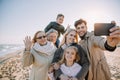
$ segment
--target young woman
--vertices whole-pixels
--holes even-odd
[[[25,50],[23,54],[23,65],[24,67],[32,65],[32,68],[30,76],[30,80],[48,80],[48,69],[53,58],[54,53],[56,49],[56,48],[52,42],[47,41],[47,38],[45,32],[41,31],[37,31],[39,32],[36,32],[33,38],[33,41],[30,40],[32,39],[28,36],[26,36],[24,42],[25,46]]]
[[[82,49],[80,45],[77,44],[77,40],[78,42],[77,37],[77,31],[76,33],[75,29],[72,29],[70,28],[68,29],[67,30],[63,36],[63,39],[60,45],[60,46],[56,51],[54,57],[52,61],[52,65],[54,66],[55,72],[55,78],[56,80],[68,78],[68,77],[63,74],[62,73],[62,72],[59,68],[59,63],[58,63],[62,58],[64,49],[69,46],[74,46],[78,48],[78,55],[80,56],[81,60],[77,62],[78,64],[82,66],[81,72],[80,70],[79,73],[74,77],[79,80],[83,80],[85,77],[88,71],[89,63],[88,59],[86,55],[86,52]]]

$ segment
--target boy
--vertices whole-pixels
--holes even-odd
[[[51,22],[50,22],[44,30],[46,32],[47,32],[52,28],[56,30],[57,32],[58,30],[58,37],[59,39],[61,32],[63,34],[65,30],[63,25],[62,24],[64,20],[64,15],[62,14],[58,14],[56,20],[57,21]],[[57,45],[59,45],[59,41],[60,42],[58,38],[56,44]]]

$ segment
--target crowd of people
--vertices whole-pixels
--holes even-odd
[[[32,67],[30,75],[30,80],[110,80],[111,78],[111,76],[108,64],[107,65],[106,59],[104,53],[105,50],[110,51],[114,51],[117,47],[117,46],[120,42],[120,29],[119,27],[114,27],[110,29],[110,35],[105,38],[100,36],[96,36],[94,35],[94,31],[92,32],[88,32],[87,29],[87,23],[86,21],[82,19],[76,20],[74,24],[75,28],[75,29],[70,28],[70,26],[69,26],[65,29],[63,25],[62,24],[64,20],[64,15],[62,14],[58,14],[55,22],[50,22],[46,28],[45,27],[44,31],[37,31],[32,40],[30,36],[26,36],[24,40],[25,48],[23,55],[22,62],[24,67],[26,67],[32,65]],[[63,37],[61,42],[59,39],[59,38],[62,33]],[[116,25],[114,21],[112,21],[111,24],[115,24]],[[78,41],[78,38],[80,38],[80,41]]]

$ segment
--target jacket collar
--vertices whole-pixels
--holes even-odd
[[[92,30],[92,32],[88,32],[88,30],[83,40],[85,39],[85,40],[91,36],[95,34],[94,33]]]

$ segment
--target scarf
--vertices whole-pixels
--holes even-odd
[[[36,51],[43,53],[47,55],[52,55],[51,51],[52,53],[54,49],[55,51],[56,48],[53,43],[48,41],[46,45],[41,46],[40,44],[36,42],[33,47]]]

